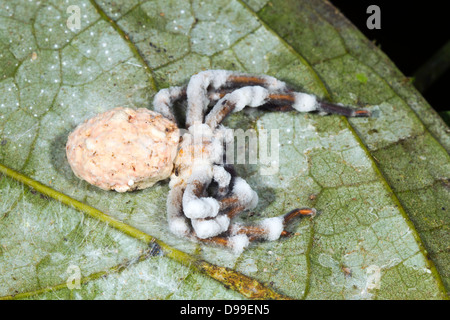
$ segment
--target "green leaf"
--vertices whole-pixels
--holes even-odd
[[[356,77],[358,80],[359,81],[363,84],[366,84],[368,80],[365,74],[363,73],[358,73],[357,72]]]
[[[0,157],[2,175],[0,183],[0,295],[7,298],[140,299],[239,299],[246,298],[352,299],[445,299],[450,286],[449,251],[449,129],[382,52],[368,41],[330,3],[319,1],[182,1],[79,1],[81,28],[71,31],[66,24],[68,3],[54,0],[36,3],[27,1],[3,1],[0,5]],[[313,219],[302,219],[293,228],[292,237],[274,242],[256,243],[239,256],[225,249],[197,244],[176,237],[168,231],[165,215],[165,203],[169,184],[163,181],[146,190],[123,194],[103,191],[75,178],[67,162],[64,147],[69,133],[77,124],[98,113],[118,106],[151,108],[151,98],[159,88],[185,83],[193,73],[209,68],[223,68],[275,76],[304,91],[344,104],[367,107],[379,113],[379,117],[367,119],[294,113],[267,113],[253,110],[232,115],[225,124],[233,128],[278,129],[280,136],[280,169],[277,174],[261,177],[258,165],[238,165],[237,170],[258,192],[260,201],[253,216],[244,214],[242,219],[249,222],[265,217],[280,215],[295,207],[312,206],[322,212]],[[80,287],[69,289],[67,283],[73,274],[73,266],[81,271]],[[160,249],[160,255],[149,251],[149,243]]]

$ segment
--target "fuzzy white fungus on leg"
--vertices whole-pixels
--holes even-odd
[[[224,85],[226,82],[231,72],[226,70],[206,70],[208,71],[203,71],[191,77],[186,91],[188,104],[186,124],[188,127],[197,122],[202,122],[204,112],[207,108],[210,102],[207,91],[210,86],[216,89]]]
[[[286,90],[286,84],[282,81],[270,76],[265,75],[261,76],[256,76],[239,73],[226,70],[205,70],[191,77],[186,91],[188,103],[187,116],[186,123],[188,127],[196,122],[202,121],[204,112],[207,108],[210,102],[210,97],[208,94],[208,89],[213,90],[219,89],[227,85],[231,87],[240,86],[248,86],[263,87],[268,90],[273,91],[281,91]],[[256,82],[258,85],[254,85]]]
[[[274,77],[266,75],[259,75],[259,76],[242,73],[234,72],[229,76],[228,83],[231,87],[248,86],[256,86],[254,85],[262,86],[266,88],[271,91],[284,91],[288,89],[285,82],[279,80]]]
[[[214,169],[214,173],[213,177],[214,181],[218,184],[217,197],[221,198],[225,196],[229,193],[230,187],[230,185],[232,178],[231,174],[227,171],[225,169],[223,166],[215,165],[213,171]]]
[[[184,216],[182,208],[182,200],[184,191],[182,187],[178,185],[173,187],[169,192],[167,200],[167,218],[170,231],[178,236],[185,237],[191,233],[188,219]]]
[[[232,194],[238,199],[239,203],[245,210],[249,210],[253,209],[257,206],[259,198],[257,194],[244,179],[240,178],[241,177],[236,177],[234,183]]]
[[[237,89],[232,92],[227,94],[217,102],[205,119],[205,122],[212,128],[216,128],[230,112],[239,112],[247,106],[252,107],[258,107],[266,103],[270,92],[267,89],[260,86],[249,86]]]
[[[212,219],[191,219],[191,223],[197,237],[201,239],[211,238],[212,237],[217,236],[224,232],[228,230],[230,223],[230,219],[225,215],[220,215]]]
[[[308,112],[317,110],[319,105],[315,96],[310,94],[296,92],[292,94],[294,94],[295,100],[292,106],[295,109],[300,112]]]
[[[175,118],[172,109],[173,103],[181,97],[184,93],[185,88],[181,87],[169,87],[171,88],[162,89],[154,96],[153,105],[155,111],[161,114],[166,118],[170,120],[175,122]]]
[[[258,86],[252,86],[248,87],[244,87],[236,90],[228,94],[221,99],[221,101],[228,100],[235,104],[235,108],[234,108],[233,112],[238,112],[242,110],[246,106],[252,107],[256,107],[260,106],[266,102],[269,94],[268,90],[262,87]],[[219,105],[220,99],[218,103]]]
[[[187,184],[183,197],[183,210],[186,217],[193,219],[208,218],[217,216],[220,206],[218,201],[211,197],[203,197],[198,193],[202,193],[207,188],[211,181],[213,176],[213,171],[211,167],[202,170],[198,167],[193,172]]]
[[[283,91],[287,89],[286,83],[275,78],[270,76],[265,75],[260,77],[265,80],[266,86],[265,86],[268,90],[275,91]]]
[[[191,219],[196,219],[203,218],[214,217],[219,213],[220,206],[217,200],[211,197],[202,197],[200,198],[189,198],[189,200],[184,200],[183,198],[183,209],[186,216]]]
[[[259,225],[265,232],[264,239],[270,241],[278,240],[282,233],[284,229],[284,220],[282,216],[278,217],[275,217],[263,219],[259,224]]]
[[[213,168],[213,175],[214,181],[216,181],[220,189],[228,187],[231,181],[231,176],[229,172],[227,172],[223,166],[215,165]]]
[[[248,237],[244,234],[239,234],[231,236],[228,240],[228,246],[232,249],[234,253],[239,254],[243,252],[245,248],[249,246],[250,241]]]

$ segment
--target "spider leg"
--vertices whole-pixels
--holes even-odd
[[[287,226],[291,223],[293,219],[299,216],[311,216],[316,213],[315,209],[305,208],[295,209],[284,215],[279,217],[267,218],[254,225],[245,226],[236,224],[231,226],[229,232],[226,234],[205,239],[198,239],[204,242],[231,248],[238,253],[242,252],[250,243],[250,242],[263,240],[264,241],[271,241],[279,239],[281,237],[289,236],[291,233],[285,230]]]
[[[318,100],[314,95],[304,93],[291,91],[292,92],[274,93],[270,93],[266,103],[264,106],[269,109],[276,111],[291,111],[296,110],[302,112],[319,111],[317,112],[328,114],[334,114],[343,115],[349,117],[367,117],[371,116],[371,111],[364,109],[354,109],[338,104]]]
[[[271,91],[289,91],[285,82],[279,80],[273,77],[265,75],[261,76],[257,76],[253,75],[237,73],[232,73],[227,80],[226,87],[233,89],[240,88],[246,86],[260,86],[265,88]]]
[[[247,86],[235,90],[227,94],[216,103],[205,119],[205,123],[214,129],[232,112],[237,112],[241,110],[246,106],[257,107],[266,103],[269,96],[269,90],[260,86]]]
[[[280,217],[268,218],[262,220],[256,224],[246,226],[230,222],[234,217],[243,211],[255,208],[258,201],[257,193],[253,190],[245,180],[239,177],[232,178],[230,173],[220,166],[214,166],[209,174],[194,171],[185,189],[181,187],[173,187],[168,197],[168,217],[170,229],[177,235],[192,236],[203,242],[216,244],[232,248],[236,252],[241,252],[251,241],[266,240],[272,241],[290,234],[285,229],[297,216],[310,215],[315,214],[315,209],[303,208],[294,210]],[[206,189],[213,178],[222,187],[230,189],[230,181],[233,180],[232,188],[225,197],[219,200],[212,198],[206,197]]]
[[[265,76],[257,76],[237,73],[232,71],[224,70],[205,70],[191,77],[186,90],[188,105],[186,122],[187,128],[197,122],[202,123],[203,121],[204,113],[210,103],[210,97],[208,90],[215,91],[222,88],[233,88],[245,86],[261,86],[271,90],[286,90],[286,84],[276,78],[264,75]]]
[[[278,217],[266,218],[262,220],[255,225],[244,226],[240,225],[235,226],[232,230],[232,234],[237,235],[242,234],[246,235],[249,239],[249,241],[262,240],[267,240],[271,241],[276,240],[281,236],[287,236],[291,234],[284,229],[297,217],[302,216],[310,216],[315,214],[316,210],[312,208],[301,208],[299,209],[295,209],[284,215]]]
[[[230,220],[225,214],[219,214],[220,206],[219,202],[215,198],[206,196],[206,190],[210,183],[213,177],[213,168],[205,168],[203,165],[201,169],[194,170],[189,179],[183,195],[183,211],[185,216],[190,219],[193,230],[192,235],[199,239],[203,239],[215,236],[228,230],[230,222]]]
[[[233,192],[239,191],[243,191],[247,193],[251,192],[251,196],[257,198],[256,194],[245,181],[241,183],[241,178],[232,179],[231,174],[223,167],[215,164],[212,169],[212,176],[204,177],[199,175],[191,180],[186,189],[183,198],[183,203],[186,203],[184,211],[185,215],[191,219],[191,223],[194,230],[194,235],[200,240],[216,236],[225,232],[229,229],[230,223],[232,216],[227,213],[228,209],[233,205],[238,204],[245,206],[238,211],[240,212],[249,207],[249,203],[244,201],[240,198],[236,198],[236,201],[231,201],[229,207],[223,204],[227,202],[227,198],[219,200],[205,196],[207,186],[211,181],[211,177],[217,182],[219,191],[216,196],[219,198],[229,193],[230,184],[233,180]],[[205,202],[209,207],[202,206],[201,202]]]
[[[224,228],[217,230],[221,232],[211,233],[209,237],[197,236],[200,241],[210,243],[214,243],[233,248],[237,253],[248,245],[248,240],[245,235],[239,235],[231,230],[235,229],[230,222],[236,215],[248,209],[252,209],[256,207],[258,200],[257,194],[248,184],[245,180],[239,177],[235,177],[233,183],[232,189],[228,195],[219,201],[220,205],[220,212],[216,219],[221,219],[221,221],[216,221],[212,222],[207,220],[203,220],[202,223],[206,225],[211,224],[210,231],[213,225],[218,224]],[[244,241],[237,241],[240,239]],[[193,223],[194,229],[196,228]],[[231,237],[228,236],[232,233]]]
[[[188,127],[197,122],[202,122],[206,110],[211,102],[219,100],[229,92],[243,87],[252,86],[259,86],[265,88],[271,92],[267,102],[263,105],[271,110],[282,111],[296,110],[301,111],[312,111],[316,110],[320,112],[337,114],[354,117],[365,117],[370,116],[370,111],[362,109],[357,110],[326,102],[317,101],[316,109],[312,110],[305,110],[305,101],[312,100],[314,96],[307,94],[293,91],[288,88],[284,82],[270,76],[265,75],[259,76],[245,74],[224,70],[207,70],[194,75],[189,82],[187,87],[172,87],[160,90],[155,96],[154,101],[154,110],[162,114],[167,118],[173,121],[175,120],[172,110],[172,105],[176,101],[187,97],[188,103],[187,116],[186,123]]]
[[[246,106],[255,107],[266,106],[278,111],[285,111],[296,110],[302,112],[306,112],[317,111],[323,113],[329,113],[343,115],[349,117],[367,117],[371,115],[370,110],[360,109],[354,109],[340,105],[319,101],[314,95],[298,92],[272,92],[263,87],[257,86],[250,86],[237,89],[222,96],[215,105],[206,117],[204,122],[212,128],[216,128],[231,112],[237,112],[241,110]]]
[[[206,190],[210,183],[213,177],[213,167],[205,169],[194,169],[189,179],[183,195],[183,202],[182,200],[184,214],[190,219],[213,218],[219,213],[219,204],[217,200],[211,197],[206,197]]]
[[[217,198],[221,198],[225,196],[225,195],[229,193],[229,188],[233,178],[229,171],[228,171],[222,166],[218,165],[214,165],[213,169],[213,173],[214,181],[216,181],[218,185],[218,188],[216,196]]]
[[[196,178],[191,181],[186,188],[183,197],[183,202],[184,214],[191,219],[191,223],[194,230],[194,235],[200,240],[217,236],[229,230],[231,219],[237,214],[245,210],[254,208],[258,201],[258,196],[251,188],[244,179],[237,177],[234,180],[231,196],[218,201],[213,198],[203,197],[207,181]],[[225,186],[230,183],[231,178],[228,172],[220,170],[220,166],[215,166],[214,179],[219,180],[219,185]],[[205,206],[202,202],[206,202]]]
[[[218,215],[213,218],[202,218],[194,219],[196,218],[189,219],[183,211],[183,199],[185,191],[185,188],[180,185],[178,185],[171,188],[167,200],[167,218],[170,231],[175,234],[181,237],[195,237],[200,240],[207,238],[211,235],[211,231],[215,235],[225,232],[229,227],[229,223],[230,219],[225,215]]]
[[[186,96],[186,87],[170,87],[165,89],[161,89],[155,96],[153,101],[154,111],[155,111],[161,114],[166,118],[176,123],[176,120],[172,110],[172,106],[176,101],[181,99]]]
[[[205,197],[207,187],[211,180],[211,176],[207,174],[194,173],[185,188],[182,183],[171,187],[167,200],[167,216],[169,228],[174,234],[185,237],[192,236],[202,239],[210,236],[211,232],[215,235],[225,232],[228,228],[230,219],[225,214],[218,214],[219,210],[219,204],[215,199]],[[214,179],[218,181],[219,187],[227,188],[231,178],[228,172],[224,170],[219,170],[220,166],[215,166],[213,170]]]
[[[191,228],[188,220],[183,213],[182,206],[182,201],[183,197],[184,189],[181,185],[176,185],[171,188],[168,195],[167,202],[167,217],[169,228],[171,232],[179,236],[184,237],[188,236],[191,232]]]
[[[266,240],[270,241],[277,240],[279,237],[291,234],[284,229],[296,218],[300,216],[315,215],[315,209],[305,208],[293,210],[283,216],[263,219],[254,225],[247,226],[236,223],[230,223],[228,229],[224,233],[205,238],[198,238],[201,242],[211,243],[231,248],[236,252],[241,252],[252,241]],[[246,210],[255,208],[258,201],[257,193],[253,191],[246,181],[240,177],[236,177],[234,183],[232,190],[229,195],[220,200],[220,212],[218,216],[226,215],[230,221],[240,213]]]
[[[257,204],[259,199],[257,194],[244,179],[240,177],[236,177],[233,184],[232,191],[228,195],[223,198],[219,200],[220,206],[220,211],[225,212],[228,217],[232,219],[238,214],[246,210],[250,210],[255,208]]]

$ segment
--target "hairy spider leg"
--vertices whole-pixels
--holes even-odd
[[[254,209],[258,202],[258,195],[243,178],[239,177],[235,177],[233,181],[232,189],[226,196],[219,200],[220,208],[220,212],[226,214],[231,220],[238,214],[242,211]]]
[[[212,168],[206,168],[206,163],[201,170],[194,168],[192,173],[187,182],[183,197],[183,210],[186,216],[191,219],[208,218],[213,218],[218,214],[220,206],[217,200],[211,197],[206,197],[206,190],[213,178],[213,172]]]
[[[230,166],[227,166],[227,170],[224,166],[220,165],[214,165],[213,167],[213,171],[214,181],[218,184],[218,188],[215,195],[216,198],[220,199],[224,197],[228,194],[230,190],[230,186],[234,184],[234,180],[235,176],[234,171],[230,174]]]
[[[192,204],[190,204],[191,209],[186,210],[189,212],[188,216],[183,208],[183,199],[188,187],[188,197],[192,197],[190,201],[198,201],[197,205],[202,206],[208,205],[208,200],[204,200],[204,188],[206,188],[206,184],[199,184],[199,180],[196,181],[186,187],[182,183],[171,187],[167,200],[167,218],[170,231],[175,234],[182,237],[193,237],[200,240],[210,236],[220,234],[228,230],[230,220],[224,213],[214,215],[210,208],[199,208],[203,211],[196,211],[192,212]],[[204,213],[210,213],[206,216]]]
[[[201,241],[220,245],[232,248],[234,251],[239,252],[245,248],[250,242],[260,240],[275,240],[282,236],[288,236],[290,233],[284,229],[297,217],[301,215],[313,215],[316,209],[304,208],[301,209],[296,209],[280,217],[268,218],[262,220],[253,225],[244,225],[237,223],[229,223],[228,229],[222,233],[214,234],[209,237],[196,237]],[[231,193],[219,201],[220,205],[220,210],[218,217],[228,216],[228,222],[245,210],[254,209],[258,202],[258,198],[257,194],[248,184],[244,179],[236,176]]]
[[[282,216],[264,219],[255,225],[250,225],[246,226],[237,224],[231,225],[229,231],[225,234],[204,239],[198,239],[203,242],[232,248],[237,252],[241,252],[250,242],[264,240],[275,240],[281,237],[285,237],[290,235],[290,233],[284,229],[298,216],[313,216],[317,213],[315,209],[307,208],[299,208],[293,210]],[[236,211],[243,211],[238,207],[236,207]]]
[[[271,92],[265,88],[258,86],[250,86],[240,88],[228,93],[218,94],[222,96],[205,118],[205,123],[214,129],[231,113],[240,111],[246,106],[255,107],[268,106],[271,110],[284,111],[296,110],[302,112],[306,112],[317,111],[323,113],[328,113],[342,115],[349,117],[367,117],[371,115],[370,111],[365,109],[354,109],[347,107],[317,100],[315,96],[309,94],[297,92]]]
[[[257,76],[237,73],[232,71],[224,70],[205,70],[191,77],[187,87],[186,92],[188,103],[186,122],[188,128],[195,123],[203,123],[204,114],[210,103],[210,95],[208,94],[208,90],[216,91],[222,88],[241,86],[258,85],[273,91],[286,90],[286,84],[283,82],[271,76]]]
[[[232,218],[238,213],[255,207],[258,201],[257,193],[251,188],[245,180],[239,177],[234,177],[233,182],[232,190],[227,192],[230,196],[220,200],[207,196],[206,189],[210,184],[212,179],[218,183],[219,188],[228,189],[232,180],[231,174],[222,167],[214,165],[211,176],[204,171],[198,172],[194,172],[188,182],[183,195],[183,209],[185,216],[191,220],[191,224],[194,230],[194,234],[198,239],[203,239],[219,235],[229,230]]]
[[[269,110],[274,111],[292,111],[296,110],[295,104],[300,102],[297,101],[302,98],[303,93],[291,91],[290,92],[278,93],[270,93],[268,100],[265,105],[261,106]],[[317,100],[316,103],[316,110],[310,110],[313,111],[317,111],[321,113],[342,115],[348,117],[371,117],[371,112],[366,109],[354,109],[346,106],[335,104],[328,102]]]
[[[209,101],[204,109],[206,109],[210,102],[218,100],[226,94],[226,89],[236,89],[244,86],[257,85],[278,90],[283,90],[287,87],[285,83],[275,78],[268,76],[263,76],[259,77],[251,75],[239,74],[224,70],[212,70],[201,72],[193,77],[205,77],[204,82],[198,81],[189,82],[191,95],[197,96],[202,93],[206,99],[202,99],[202,102]],[[175,122],[175,117],[172,109],[173,105],[176,101],[188,98],[187,95],[187,86],[175,86],[162,89],[154,96],[153,102],[154,110],[170,120]],[[191,105],[188,110],[192,107],[193,111],[189,112],[196,114],[198,107]],[[219,75],[226,80],[218,81]],[[202,117],[198,116],[196,120],[201,122]],[[187,123],[192,125],[195,121],[187,121]],[[219,89],[222,89],[221,94]],[[211,89],[211,84],[213,85]]]
[[[184,187],[180,184],[171,187],[167,199],[167,218],[170,231],[175,234],[181,237],[186,237],[190,235],[191,231],[190,224],[188,218],[184,214],[182,206],[182,202],[184,191]]]
[[[161,89],[155,96],[153,101],[154,111],[155,111],[161,114],[166,118],[176,123],[176,120],[172,109],[175,102],[182,99],[186,97],[186,86],[181,87],[170,87],[165,89]]]
[[[226,173],[219,170],[214,170],[215,165],[210,168],[206,168],[207,164],[203,164],[201,170],[194,169],[188,181],[183,195],[182,204],[184,214],[190,221],[193,231],[193,235],[199,239],[203,239],[219,235],[225,232],[229,229],[231,219],[225,214],[220,213],[220,204],[218,200],[207,195],[207,189],[213,178],[218,182],[221,187],[225,187],[231,180]]]
[[[204,112],[212,101],[217,101],[224,97],[229,91],[249,86],[259,86],[267,89],[271,92],[268,101],[262,106],[275,111],[289,111],[298,109],[298,101],[312,95],[296,92],[288,88],[284,82],[270,76],[258,76],[238,73],[226,70],[209,70],[198,73],[191,78],[187,86],[177,87],[172,87],[160,90],[154,97],[154,110],[160,113],[170,120],[175,121],[172,109],[173,104],[178,100],[188,98],[188,102],[187,119],[186,123],[188,127],[196,122],[203,122]],[[370,110],[360,109],[354,109],[339,105],[323,101],[317,101],[317,105],[315,110],[325,113],[337,114],[352,117],[367,117],[371,115]],[[231,110],[227,114],[224,110],[225,117]]]
[[[189,236],[199,239],[203,239],[220,234],[228,230],[230,221],[227,215],[220,213],[219,215],[220,205],[217,199],[206,197],[206,189],[211,181],[211,176],[198,173],[194,173],[190,178],[187,184],[180,183],[171,186],[167,201],[167,217],[170,230],[175,234],[186,237]],[[226,176],[230,174],[219,169],[219,166],[214,166],[213,173],[213,177],[220,187],[227,188],[232,178]]]

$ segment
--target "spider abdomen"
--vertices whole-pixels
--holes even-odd
[[[176,124],[156,113],[147,109],[115,108],[88,120],[78,126],[69,136],[66,146],[66,155],[74,174],[78,177],[102,189],[123,192],[146,188],[169,177],[172,171],[174,159],[176,155],[179,136],[179,131]]]

